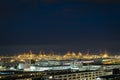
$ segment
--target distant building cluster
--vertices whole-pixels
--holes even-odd
[[[80,52],[77,53],[68,51],[65,55],[60,55],[56,54],[53,52],[46,54],[44,53],[46,52],[41,52],[41,50],[39,54],[33,54],[31,50],[29,51],[31,52],[21,54],[17,56],[14,57],[21,58],[26,58],[24,59],[29,58],[43,60],[63,60],[76,59],[90,59],[103,58],[109,58],[110,57],[107,52],[102,53],[98,55],[94,55],[89,53],[89,52],[85,54],[84,55]]]
[[[0,59],[0,70],[5,70],[24,71],[35,71],[44,72],[48,74],[44,77],[45,79],[46,80],[51,80],[55,79],[64,80],[80,80],[78,79],[87,80],[99,80],[105,77],[103,76],[106,75],[111,75],[113,74],[112,70],[116,68],[120,69],[120,57],[118,56],[110,56],[106,51],[102,54],[97,55],[93,55],[88,53],[84,54],[84,55],[80,52],[76,54],[75,52],[68,52],[64,55],[58,55],[53,52],[48,54],[43,53],[45,52],[41,52],[38,54],[33,54],[31,50],[27,53],[20,54],[16,56],[1,56]],[[70,70],[69,74],[68,72],[64,73],[64,71],[69,71]],[[32,76],[34,75],[28,74],[25,75]],[[19,75],[22,76],[26,76],[23,74]],[[36,73],[35,73],[34,76],[38,74]],[[15,76],[12,77],[16,77],[16,74]],[[4,77],[6,76],[1,76]],[[11,77],[10,75],[9,77]],[[62,73],[59,73],[60,72]],[[58,73],[60,74],[57,74]]]

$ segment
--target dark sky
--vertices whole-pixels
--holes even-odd
[[[29,46],[35,45],[39,46],[46,45],[47,48],[51,46],[54,48],[59,47],[64,48],[110,48],[118,50],[120,47],[120,2],[117,0],[1,0],[0,3],[0,50],[1,50],[0,54],[4,53],[7,50],[8,53],[13,53],[8,51],[11,50],[12,45],[13,49],[17,46],[22,46],[24,45],[28,47]]]

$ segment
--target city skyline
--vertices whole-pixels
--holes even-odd
[[[105,53],[105,52],[109,54],[110,55],[119,55],[120,51],[119,49],[113,48],[106,49],[104,48],[87,48],[73,47],[69,47],[57,46],[53,45],[55,46],[49,46],[51,45],[47,46],[40,45],[42,46],[37,45],[39,46],[33,45],[35,46],[31,45],[33,46],[28,45],[26,46],[6,46],[8,47],[4,46],[0,47],[0,54],[1,52],[0,56],[10,56],[17,55],[25,53],[29,53],[30,49],[34,54],[40,54],[38,53],[42,52],[46,54],[53,53],[57,55],[63,55],[67,53],[68,52],[72,53],[75,52],[76,54],[80,52],[85,55],[86,54],[90,53],[88,54],[92,55],[97,55]]]

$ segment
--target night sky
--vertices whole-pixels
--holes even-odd
[[[108,49],[110,50],[112,54],[116,52],[116,53],[120,53],[120,1],[116,0],[1,0],[0,3],[0,53],[1,55],[6,54],[15,54],[15,53],[28,51],[30,49],[37,53],[40,50],[52,50],[60,52],[73,49],[71,50],[78,51],[84,49],[84,50],[91,49]]]

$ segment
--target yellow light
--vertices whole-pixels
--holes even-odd
[[[105,58],[109,56],[106,54],[103,55],[104,59]]]
[[[13,60],[10,60],[10,62],[14,62],[16,60],[11,59]]]
[[[24,62],[26,61],[21,59],[20,61]]]

